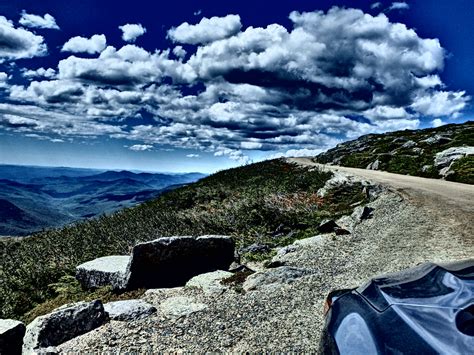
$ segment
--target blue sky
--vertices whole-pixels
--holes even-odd
[[[473,111],[470,99],[474,91],[474,2],[466,0],[436,1],[284,1],[270,5],[264,1],[178,1],[170,2],[132,1],[2,1],[0,6],[0,163],[51,165],[167,171],[212,171],[271,157],[316,154],[341,142],[368,133],[428,127],[469,120]]]

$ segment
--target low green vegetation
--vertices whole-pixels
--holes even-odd
[[[474,156],[467,156],[458,160],[453,163],[452,168],[453,174],[447,176],[447,180],[453,181],[470,184],[474,184]]]
[[[168,192],[157,199],[117,213],[54,230],[43,232],[22,240],[9,240],[0,242],[0,297],[1,303],[0,318],[19,318],[27,320],[60,304],[79,299],[98,298],[115,299],[110,290],[96,290],[101,294],[87,293],[77,288],[77,284],[71,279],[78,264],[101,256],[117,254],[128,254],[136,243],[166,236],[183,235],[225,234],[233,236],[239,249],[257,242],[271,247],[286,245],[295,240],[317,234],[317,227],[322,219],[329,217],[335,218],[352,210],[352,204],[365,200],[361,186],[343,187],[332,191],[324,198],[318,197],[317,192],[331,176],[331,173],[296,166],[283,160],[273,160],[219,172],[187,186]],[[264,255],[249,255],[257,259],[268,257]]]
[[[240,293],[244,293],[243,286],[244,283],[248,276],[249,276],[254,273],[253,272],[249,270],[244,270],[235,273],[231,276],[222,280],[221,282],[223,285],[227,285],[234,289],[236,292]]]

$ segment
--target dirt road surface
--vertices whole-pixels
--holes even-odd
[[[317,166],[323,169],[339,172],[360,177],[385,186],[400,193],[412,203],[439,217],[435,220],[437,224],[445,223],[452,226],[456,230],[456,234],[462,238],[466,246],[474,246],[474,197],[474,185],[464,184],[437,179],[433,179],[390,173],[382,171],[370,170],[337,166],[323,165],[314,162],[309,158],[293,158],[289,160],[305,166]]]

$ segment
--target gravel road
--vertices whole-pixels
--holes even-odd
[[[310,166],[317,166],[321,168],[353,175],[387,187],[400,193],[409,201],[437,217],[435,224],[449,224],[451,228],[455,230],[455,235],[462,238],[464,243],[472,248],[474,245],[474,224],[469,222],[474,221],[474,185],[465,184],[436,179],[431,179],[390,173],[382,171],[370,170],[337,166],[323,165],[315,163],[309,158],[293,158],[289,160],[301,165]]]
[[[317,352],[320,333],[324,322],[322,310],[325,297],[331,289],[356,287],[370,278],[384,273],[396,271],[428,261],[452,261],[474,257],[472,217],[474,205],[474,191],[472,186],[397,175],[374,171],[334,167],[329,167],[340,172],[382,184],[387,187],[380,196],[368,205],[374,209],[373,217],[354,225],[352,234],[339,236],[326,234],[303,240],[281,250],[274,259],[287,266],[309,270],[309,274],[284,283],[274,283],[243,293],[229,289],[222,293],[208,294],[192,288],[162,289],[149,292],[144,299],[156,306],[159,312],[148,318],[132,322],[111,322],[94,331],[72,340],[59,347],[61,351],[72,352],[143,353],[148,352]],[[190,304],[199,305],[200,311],[177,318],[166,313],[163,308],[165,301],[177,296],[186,298]],[[314,165],[309,159],[292,159],[297,164]],[[267,269],[264,273],[271,273],[276,269]]]

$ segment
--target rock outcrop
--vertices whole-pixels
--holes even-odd
[[[462,158],[468,155],[474,155],[474,147],[470,146],[464,147],[452,147],[447,149],[440,152],[435,155],[434,163],[435,167],[439,170],[439,174],[444,177],[449,176],[451,166],[454,161]]]
[[[416,146],[416,142],[415,142],[411,140],[407,141],[400,147],[406,149],[412,148]]]
[[[16,320],[8,319],[0,319],[0,354],[11,355],[21,355],[23,339],[25,332],[25,325],[21,322]]]
[[[318,196],[320,197],[324,197],[331,191],[337,188],[341,187],[345,185],[349,186],[353,184],[354,184],[354,179],[344,174],[338,173],[339,172],[334,172],[333,176],[328,180],[326,182],[324,186],[317,191]]]
[[[234,259],[234,243],[231,238],[227,236],[210,235],[196,238],[192,237],[176,237],[160,238],[149,242],[138,244],[133,248],[131,260],[127,270],[128,288],[149,288],[172,287],[183,285],[194,276],[211,271],[228,269]]]
[[[429,137],[421,141],[421,142],[429,144],[444,144],[449,143],[452,139],[449,137],[442,135],[436,134],[436,135]]]
[[[127,268],[130,261],[130,256],[105,256],[79,265],[76,269],[76,279],[80,282],[83,287],[88,289],[111,285],[114,290],[126,289],[127,283]]]
[[[45,348],[57,346],[73,338],[88,332],[102,325],[107,319],[107,315],[101,302],[97,300],[90,302],[80,302],[63,306],[46,315],[38,317],[26,327],[26,332],[23,341],[23,354],[34,354],[43,351]]]
[[[139,299],[134,300],[127,300],[111,302],[104,304],[104,309],[108,315],[111,320],[126,321],[132,321],[142,319],[147,317],[155,312],[156,312],[156,308],[148,303]]]

